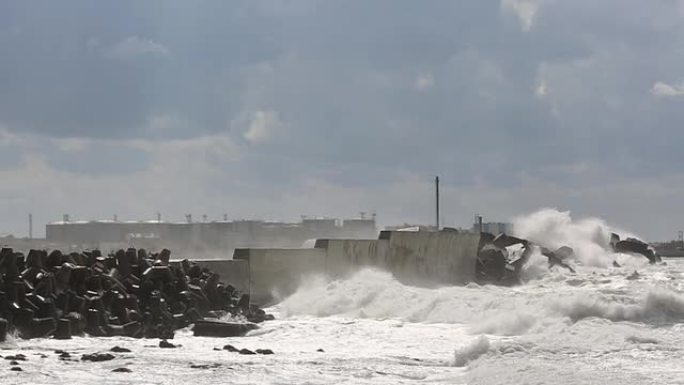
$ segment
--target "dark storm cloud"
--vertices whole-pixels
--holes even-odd
[[[680,172],[681,155],[678,146],[684,134],[677,124],[684,116],[684,52],[679,48],[684,38],[684,8],[679,1],[591,0],[345,1],[122,1],[101,3],[71,0],[58,2],[10,1],[0,3],[0,128],[13,135],[29,135],[41,146],[17,147],[0,158],[5,170],[24,163],[42,171],[38,156],[55,170],[84,177],[149,173],[146,178],[186,174],[197,186],[194,193],[210,207],[222,207],[221,191],[231,191],[232,199],[251,210],[292,215],[269,201],[290,195],[292,211],[304,211],[296,205],[329,205],[327,200],[298,201],[301,185],[331,196],[355,194],[359,204],[391,210],[394,204],[408,205],[396,191],[385,202],[369,196],[440,174],[460,204],[490,205],[503,216],[515,213],[506,204],[525,210],[534,208],[533,202],[581,209],[607,207],[600,213],[623,217],[618,208],[597,199],[592,189],[599,185],[621,186],[633,179],[667,180]],[[57,140],[81,139],[80,148],[62,148]],[[145,207],[151,200],[130,200],[131,207]],[[650,193],[635,188],[631,200]],[[402,215],[426,209],[402,207]],[[670,186],[663,196],[672,196],[678,187]],[[498,195],[483,195],[481,189],[493,189]],[[530,193],[532,186],[547,193]]]

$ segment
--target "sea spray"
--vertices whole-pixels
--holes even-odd
[[[388,272],[370,268],[365,268],[346,279],[338,280],[328,280],[320,276],[310,279],[293,294],[280,304],[281,310],[285,316],[307,315],[320,317],[333,316],[356,317],[378,319],[398,319],[409,322],[454,323],[468,322],[481,311],[482,306],[489,304],[493,307],[506,306],[506,302],[501,295],[507,289],[491,286],[444,287],[433,289],[409,286],[401,283]]]
[[[564,246],[572,247],[579,261],[586,265],[596,267],[609,267],[616,257],[610,246],[611,233],[618,233],[622,239],[634,236],[628,232],[613,228],[606,224],[603,220],[596,218],[588,218],[574,221],[569,211],[562,212],[556,209],[547,208],[528,215],[515,218],[513,226],[515,235],[548,248],[555,249]]]
[[[670,323],[679,323],[684,321],[684,294],[663,288],[653,288],[643,297],[637,301],[628,296],[606,296],[602,297],[592,296],[577,296],[571,299],[557,300],[550,304],[550,308],[557,313],[570,318],[574,323],[583,319],[592,317],[601,318],[613,321],[631,321],[655,324]]]
[[[455,350],[454,355],[454,366],[461,367],[466,366],[469,362],[474,360],[487,353],[490,348],[490,340],[485,336],[481,335],[469,343]]]

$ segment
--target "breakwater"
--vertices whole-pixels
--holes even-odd
[[[383,231],[376,240],[338,239],[318,239],[313,248],[305,249],[261,248],[235,249],[234,260],[246,261],[249,267],[251,300],[257,304],[268,304],[293,293],[305,277],[317,274],[323,274],[333,277],[345,277],[365,267],[373,267],[388,271],[403,283],[422,286],[457,285],[466,283],[474,277],[480,234],[452,231],[422,232]]]
[[[210,318],[216,319],[229,314],[246,322],[258,323],[270,318],[264,311],[250,304],[249,294],[221,280],[221,275],[206,266],[186,260],[171,264],[169,250],[165,249],[158,253],[148,253],[143,249],[120,250],[105,256],[98,250],[66,254],[59,251],[32,250],[26,255],[5,247],[0,253],[0,340],[4,340],[8,332],[16,332],[20,338],[49,337],[67,339],[84,333],[95,336],[121,336],[172,339],[174,331]],[[217,325],[214,329],[229,330],[225,325]]]

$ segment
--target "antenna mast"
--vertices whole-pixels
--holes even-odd
[[[435,180],[436,208],[436,215],[435,219],[436,229],[439,230],[440,226],[440,206],[439,185],[439,177],[437,176],[436,175]]]

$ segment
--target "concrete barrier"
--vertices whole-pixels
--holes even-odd
[[[388,259],[389,255],[389,242],[386,240],[362,240],[340,239],[321,239],[316,241],[315,248],[324,249],[326,254],[326,273],[333,277],[342,277],[354,272],[363,267],[375,267],[389,271]]]
[[[371,266],[391,272],[402,282],[408,284],[427,286],[450,284],[464,284],[471,281],[474,276],[479,234],[460,232],[415,232],[383,231],[378,240],[341,240],[325,239],[317,241],[315,247],[326,250],[326,273],[334,277],[343,276],[364,267]]]
[[[261,249],[252,248],[248,249],[235,249],[233,260],[240,260],[247,261],[249,268],[251,301],[255,304],[264,305],[272,303],[274,299],[283,298],[295,292],[303,277],[312,274],[325,273],[326,259],[326,250],[321,248],[305,249]]]
[[[431,232],[410,232],[390,231],[381,233],[380,240],[385,239],[389,241],[388,269],[401,281],[408,284],[430,285],[435,284],[448,284],[455,285],[468,283],[474,279],[479,234],[453,231]]]
[[[466,284],[474,279],[479,234],[460,232],[415,232],[383,231],[377,240],[323,239],[317,240],[313,249],[236,249],[233,259],[248,261],[252,302],[261,305],[271,303],[275,299],[282,298],[293,293],[300,284],[302,277],[315,273],[322,273],[336,278],[343,277],[363,267],[375,267],[391,272],[397,279],[406,284],[425,286],[452,285]]]
[[[250,293],[250,269],[247,261],[241,260],[191,260],[201,267],[210,269],[212,271],[220,275],[220,281],[231,285],[241,292],[246,293]],[[179,259],[170,262],[176,264],[180,263]]]

